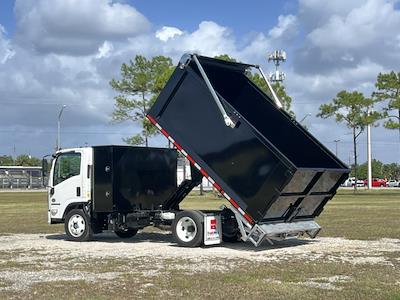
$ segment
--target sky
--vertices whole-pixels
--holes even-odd
[[[334,120],[317,118],[318,107],[323,103],[327,103],[341,90],[358,90],[370,97],[378,72],[400,71],[400,6],[397,0],[339,0],[335,1],[301,0],[279,1],[185,1],[125,0],[121,1],[97,0],[0,0],[0,155],[16,155],[26,153],[39,157],[53,152],[56,142],[58,113],[63,104],[67,105],[62,116],[61,144],[63,148],[105,144],[123,144],[122,139],[139,132],[139,125],[128,122],[114,124],[110,122],[115,93],[108,84],[112,78],[118,79],[121,64],[140,54],[150,58],[155,55],[170,56],[176,64],[184,52],[195,52],[207,56],[227,54],[241,61],[260,65],[268,72],[273,70],[273,65],[268,63],[267,54],[279,48],[287,51],[287,61],[280,67],[286,74],[285,86],[293,101],[293,109],[298,119],[303,119],[310,132],[332,151],[336,152],[334,140],[338,140],[338,156],[346,163],[353,162],[351,131],[343,124],[338,124]],[[373,157],[387,163],[392,162],[400,163],[400,132],[387,130],[379,124],[372,131],[372,149]],[[358,143],[360,162],[366,161],[366,134],[362,133]],[[167,144],[163,136],[150,140],[150,146],[163,146]]]

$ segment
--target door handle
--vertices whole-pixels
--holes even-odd
[[[76,189],[76,196],[79,197],[81,196],[81,189],[82,188],[78,187]]]
[[[53,186],[52,188],[51,186],[50,191],[50,195],[53,195],[55,191]]]

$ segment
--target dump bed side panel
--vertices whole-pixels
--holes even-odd
[[[214,185],[244,216],[248,215],[256,222],[288,222],[299,219],[313,218],[319,215],[327,201],[332,198],[341,182],[346,178],[349,171],[347,167],[306,130],[285,112],[276,108],[271,99],[248,79],[245,73],[246,65],[223,62],[199,56],[199,60],[227,114],[238,123],[235,128],[227,127],[221,113],[196,64],[193,60],[183,67],[177,68],[149,113],[149,119],[172,141],[176,142],[175,146],[195,164]]]
[[[175,85],[175,89],[168,89],[172,94],[162,93],[157,101],[157,105],[152,108],[149,114],[170,134],[210,176],[231,197],[255,220],[261,220],[265,215],[267,209],[272,201],[278,196],[279,192],[291,178],[290,164],[277,156],[268,144],[261,141],[252,127],[244,119],[237,128],[233,129],[226,126],[206,86],[193,71],[177,69],[169,85]]]

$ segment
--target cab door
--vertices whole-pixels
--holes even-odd
[[[52,223],[51,219],[56,219],[57,221],[61,221],[65,210],[69,204],[76,202],[82,202],[84,198],[82,193],[83,183],[82,153],[79,151],[73,151],[69,152],[63,152],[56,157],[49,180],[49,210],[50,214],[49,218],[50,223]]]

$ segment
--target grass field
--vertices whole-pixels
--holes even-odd
[[[331,237],[337,248],[344,247],[333,252],[319,252],[317,243],[314,250],[302,253],[292,250],[304,246],[286,247],[282,245],[269,249],[267,245],[259,252],[251,247],[244,248],[247,256],[240,260],[227,255],[236,249],[226,244],[227,257],[208,258],[185,249],[186,256],[160,259],[158,255],[132,258],[88,256],[84,259],[70,255],[64,251],[59,252],[63,258],[52,257],[42,248],[29,249],[16,247],[10,251],[4,243],[0,249],[0,298],[36,298],[49,299],[62,298],[97,299],[120,298],[157,298],[161,297],[179,298],[288,299],[400,299],[400,251],[387,249],[383,246],[389,241],[393,245],[400,245],[400,191],[393,190],[381,191],[359,191],[356,195],[351,191],[340,191],[328,205],[317,221],[323,228],[321,241],[329,242]],[[39,236],[63,232],[63,225],[48,225],[46,197],[44,193],[2,193],[0,195],[0,232],[6,244],[15,233],[18,238]],[[211,194],[202,197],[192,194],[182,203],[183,208],[213,209],[227,203],[222,199],[217,199]],[[86,279],[72,280],[66,275],[59,280],[33,280],[40,273],[61,271],[85,272],[99,276],[95,281]],[[13,273],[33,281],[29,288],[9,288],[13,284],[3,278],[12,278]],[[160,247],[180,252],[181,249],[168,244],[170,236],[160,235]],[[117,251],[123,248],[136,247],[134,242],[129,244],[123,243],[107,244],[108,248]],[[370,242],[375,251],[367,254],[361,249],[357,250],[357,245],[366,245],[367,249]],[[100,275],[118,271],[118,280],[108,280]],[[58,244],[72,245],[62,240],[51,241],[50,246],[57,250]],[[223,254],[224,247],[197,249],[210,254],[213,248]],[[252,256],[262,255],[263,260],[253,260]],[[355,245],[350,251],[345,248],[354,241]],[[191,269],[208,266],[200,271]],[[29,255],[36,258],[29,261]],[[101,242],[92,242],[93,247],[97,244]]]
[[[325,210],[318,219],[318,223],[323,226],[322,236],[343,237],[351,239],[378,239],[383,237],[390,238],[400,238],[400,191],[396,190],[378,191],[360,191],[355,194],[351,191],[339,191],[338,195],[326,206]],[[47,205],[45,193],[4,192],[0,194],[0,209],[2,213],[0,217],[0,234],[9,233],[51,233],[63,231],[62,225],[47,225]],[[228,204],[224,199],[215,197],[211,192],[201,196],[193,193],[180,205],[185,209],[217,209],[223,204]]]

